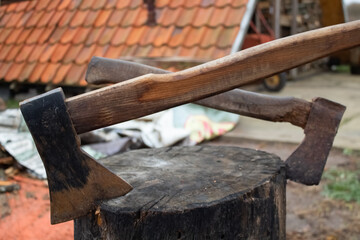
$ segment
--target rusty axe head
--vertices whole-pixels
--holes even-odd
[[[64,95],[60,87],[49,92],[22,102],[20,107],[25,120],[34,140],[45,167],[47,174],[49,185],[51,208],[51,223],[53,224],[70,220],[87,214],[94,208],[97,201],[124,195],[132,189],[130,185],[94,160],[81,150],[78,136],[75,131],[64,100]]]
[[[330,151],[342,117],[346,107],[340,104],[322,98],[318,98],[313,101],[305,128],[304,127],[305,138],[295,151],[292,153],[286,161],[287,171],[287,178],[294,181],[307,185],[315,185],[319,184],[328,155]]]

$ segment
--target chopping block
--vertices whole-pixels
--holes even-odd
[[[127,181],[133,186],[133,190],[122,197],[102,202],[97,209],[85,216],[75,220],[75,239],[216,239],[285,239],[286,199],[286,176],[285,163],[276,156],[265,152],[236,147],[210,146],[197,146],[193,147],[171,147],[156,149],[147,149],[137,150],[118,155],[101,160],[102,164]]]

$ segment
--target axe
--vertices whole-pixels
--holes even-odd
[[[199,66],[175,73],[163,74],[149,74],[125,81],[67,99],[60,88],[22,102],[20,107],[46,169],[49,184],[51,207],[51,220],[53,224],[73,219],[85,215],[95,208],[99,201],[124,195],[131,190],[131,186],[87,155],[81,150],[78,134],[117,123],[140,117],[169,108],[198,100],[233,89],[246,83],[278,73],[324,56],[333,52],[360,45],[360,22],[357,21],[303,33],[257,46]],[[306,153],[295,151],[295,157],[290,157],[287,161],[289,178],[298,181],[304,180],[305,184],[316,184],[319,180],[330,148],[340,120],[345,108],[338,104],[322,99],[318,99],[311,103],[290,98],[294,105],[300,105],[289,118],[308,113],[304,120],[296,120],[296,125],[305,127],[306,140],[310,138],[315,142],[308,141],[300,145],[300,151],[307,150]],[[235,102],[232,107],[255,117],[265,115],[256,110],[257,106],[249,105],[240,106]],[[306,169],[305,166],[315,159],[308,153],[310,148],[314,154],[321,150],[321,163],[315,165],[315,169]],[[277,99],[280,104],[287,104],[289,99]],[[327,122],[316,126],[308,124],[316,121]],[[258,101],[260,95],[247,94],[253,96]],[[263,116],[266,120],[270,116]],[[306,163],[302,162],[306,156]],[[265,98],[262,103],[266,104]]]

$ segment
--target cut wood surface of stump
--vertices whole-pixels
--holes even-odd
[[[285,164],[276,156],[260,151],[235,147],[203,146],[181,147],[137,150],[100,160],[103,164],[132,185],[134,189],[125,196],[102,202],[97,210],[85,217],[75,220],[75,239],[205,239],[285,239]]]

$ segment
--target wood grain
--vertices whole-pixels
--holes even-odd
[[[281,72],[314,60],[340,50],[360,45],[360,20],[308,32],[277,40],[238,52],[229,56],[176,73],[158,75],[150,74],[77,96],[67,100],[68,109],[76,131],[81,133],[143,116],[172,107],[197,100],[230,90],[240,85]]]
[[[286,184],[284,163],[277,156],[259,151],[234,147],[212,146],[196,146],[138,150],[101,160],[103,164],[128,181],[135,188],[130,192],[122,197],[104,201],[100,204],[97,214],[91,214],[75,221],[75,235],[80,239],[120,239],[153,239],[285,239],[285,188]]]
[[[265,95],[237,89],[193,102],[200,105],[234,113],[250,117],[276,122],[288,122],[296,126],[304,128],[306,125],[312,103],[308,102],[304,100],[291,97],[280,97]],[[93,57],[89,64],[86,75],[86,80],[90,83],[100,84],[109,83],[117,83],[125,81],[130,78],[137,77],[151,73],[164,74],[172,72],[138,63],[114,59],[98,57]]]

